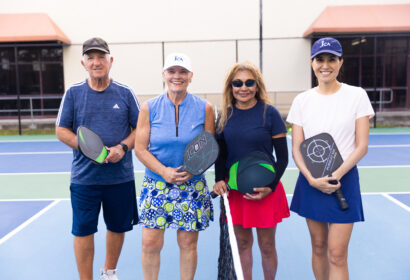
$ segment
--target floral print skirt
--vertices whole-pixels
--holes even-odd
[[[145,176],[143,182],[139,204],[139,223],[147,228],[160,229],[170,228],[185,231],[200,231],[205,229],[213,219],[213,207],[206,181],[203,177],[198,180],[190,181],[180,185],[174,185]]]

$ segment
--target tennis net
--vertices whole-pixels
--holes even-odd
[[[237,244],[233,229],[232,220],[230,212],[229,205],[226,194],[220,197],[220,216],[219,220],[220,226],[220,248],[218,260],[218,280],[237,280],[235,279],[243,280],[243,274],[241,266],[240,261]]]

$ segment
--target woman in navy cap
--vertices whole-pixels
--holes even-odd
[[[322,38],[313,43],[311,57],[311,65],[318,82],[318,86],[299,94],[294,100],[286,121],[292,124],[292,151],[294,160],[300,171],[290,209],[306,219],[311,238],[313,271],[316,279],[349,279],[347,262],[348,246],[354,222],[364,221],[362,202],[361,198],[358,171],[356,165],[367,152],[369,132],[369,119],[373,117],[374,113],[365,89],[339,82],[337,78],[343,63],[341,43],[333,38]],[[301,142],[308,138],[323,132],[329,133],[334,139],[344,161],[342,165],[334,171],[331,177],[314,178],[306,167],[299,149]],[[333,193],[340,188],[350,206],[346,211],[341,210]],[[331,180],[338,180],[336,185],[330,183]]]

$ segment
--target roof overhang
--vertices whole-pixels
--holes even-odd
[[[54,22],[47,14],[41,13],[32,13],[28,14],[0,14],[0,42],[31,42],[52,41],[56,41],[65,44],[71,44],[70,40]]]
[[[329,34],[370,33],[387,33],[410,32],[410,4],[399,4],[397,5],[371,5],[349,6],[330,6],[326,8],[305,32],[302,36],[306,37],[312,36],[315,34]]]

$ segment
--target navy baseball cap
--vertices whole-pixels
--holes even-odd
[[[336,39],[329,37],[325,37],[327,38],[322,38],[318,40],[313,44],[311,54],[311,59],[312,59],[319,54],[324,53],[328,53],[333,54],[339,57],[341,57],[343,53],[342,51],[342,47],[339,41]]]

